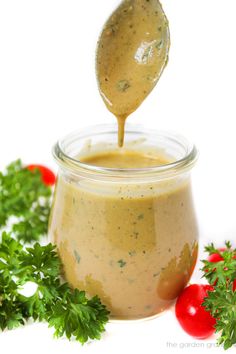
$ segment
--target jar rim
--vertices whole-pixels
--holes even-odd
[[[185,155],[181,158],[169,163],[161,165],[141,168],[115,168],[96,166],[82,162],[74,157],[69,155],[65,150],[65,144],[75,142],[82,138],[88,137],[87,139],[97,135],[106,134],[117,132],[117,126],[114,124],[102,124],[89,126],[84,129],[78,130],[67,135],[63,138],[57,141],[52,150],[54,158],[59,166],[77,175],[90,175],[91,178],[101,179],[114,177],[115,178],[136,178],[140,179],[143,177],[154,177],[157,179],[162,179],[174,175],[179,174],[191,169],[196,163],[198,156],[198,152],[196,146],[188,141],[184,136],[171,132],[148,129],[142,126],[138,125],[127,124],[126,129],[126,134],[134,133],[135,134],[145,135],[168,140],[183,147],[185,151]]]

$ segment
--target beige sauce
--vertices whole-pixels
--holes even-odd
[[[123,146],[125,120],[130,114],[136,110],[155,86],[168,60],[169,43],[170,45],[168,22],[161,6],[158,0],[125,0],[111,16],[105,25],[98,43],[97,54],[97,75],[100,92],[108,109],[117,117],[118,121],[119,133],[118,142],[119,146]]]
[[[165,158],[146,154],[135,151],[123,150],[116,151],[111,151],[97,154],[87,158],[81,159],[81,162],[85,162],[92,165],[96,166],[112,168],[143,168],[158,166],[166,164],[167,160]]]
[[[65,278],[74,287],[85,290],[92,296],[98,295],[111,311],[111,316],[116,318],[135,319],[154,315],[162,311],[172,303],[189,280],[195,265],[197,254],[197,240],[198,234],[192,199],[190,181],[188,175],[160,181],[150,182],[143,180],[139,182],[126,183],[121,180],[115,181],[95,181],[83,178],[76,180],[72,177],[68,179],[67,175],[62,175],[58,180],[50,225],[50,234],[53,240],[57,245],[64,267]],[[162,156],[151,157],[136,151],[124,153],[119,150],[83,158],[83,162],[97,166],[114,167],[126,167],[130,168],[159,165],[170,161]]]

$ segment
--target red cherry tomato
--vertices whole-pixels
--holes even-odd
[[[222,258],[221,254],[215,253],[213,254],[212,254],[208,257],[208,261],[211,262],[216,263],[223,260],[223,256]],[[218,250],[221,252],[223,252],[227,249],[225,248],[220,248]]]
[[[56,177],[54,173],[48,168],[42,165],[32,164],[33,165],[28,165],[27,168],[28,169],[31,171],[33,171],[37,169],[41,172],[42,178],[43,183],[48,186],[52,186],[54,185],[56,181]]]
[[[236,289],[236,280],[234,280],[233,283],[233,291],[235,291]]]
[[[207,297],[208,291],[214,290],[213,286],[207,285],[194,284],[185,288],[178,298],[175,307],[175,312],[177,319],[184,330],[190,335],[196,338],[201,339],[207,338],[213,334],[215,330],[214,326],[217,321],[212,317],[210,313],[206,311],[202,304],[204,302],[204,298]]]
[[[208,261],[214,263],[216,263],[223,260],[223,256],[222,258],[221,254],[215,253],[213,254],[212,254],[208,257]],[[233,291],[235,291],[236,289],[236,280],[234,280],[233,285]],[[220,248],[218,249],[221,253],[222,252],[226,251],[226,248]],[[216,279],[214,283],[213,282],[214,287],[216,285],[218,280]],[[233,256],[233,259],[236,259],[236,256]],[[207,273],[207,270],[206,271]]]
[[[208,261],[211,262],[216,263],[223,260],[223,258],[220,254],[216,253],[213,254],[212,254],[208,257]]]

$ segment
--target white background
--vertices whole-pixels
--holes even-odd
[[[114,118],[106,109],[97,91],[94,65],[96,42],[104,21],[119,2],[118,0],[78,1],[66,0],[0,0],[0,168],[20,156],[25,163],[42,163],[57,169],[51,157],[51,145],[60,137],[69,132],[87,125],[113,122]],[[235,19],[236,7],[235,0],[162,0],[163,6],[170,22],[172,44],[169,64],[156,88],[140,108],[129,118],[130,122],[160,129],[176,131],[185,135],[195,142],[200,151],[200,158],[194,173],[194,183],[195,197],[201,231],[201,245],[211,240],[220,244],[226,239],[234,240],[236,233],[236,133],[235,127],[236,113],[236,23]],[[173,313],[170,311],[153,321],[133,324],[109,324],[103,340],[86,345],[82,349],[78,343],[70,343],[65,340],[51,340],[51,332],[45,324],[32,325],[25,328],[0,334],[1,352],[36,353],[119,353],[123,352],[176,353],[193,353],[224,352],[212,347],[215,338],[202,342],[194,340],[183,332],[178,325]]]

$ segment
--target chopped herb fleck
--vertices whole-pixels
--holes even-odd
[[[77,263],[80,263],[81,258],[79,254],[75,249],[74,251],[74,255],[76,259]]]
[[[146,47],[141,58],[141,62],[143,63],[147,63],[149,58],[152,56],[153,50],[152,46],[148,46],[147,49]]]
[[[125,80],[120,80],[117,84],[117,89],[122,92],[124,92],[128,89],[129,89],[131,85],[130,85],[129,81]]]
[[[118,24],[114,23],[115,24],[111,24],[108,28],[106,32],[107,35],[114,34],[118,31],[119,28]]]
[[[137,251],[133,250],[128,252],[131,257],[137,254],[136,253],[136,252]]]
[[[163,40],[161,40],[156,44],[156,48],[159,50],[162,49],[163,45]]]
[[[149,75],[147,75],[146,79],[149,81],[153,81],[154,83],[154,79],[153,76]]]
[[[119,264],[120,268],[121,268],[125,267],[126,263],[124,260],[120,259],[117,263]]]
[[[159,274],[159,272],[156,273],[155,274],[154,272],[153,277],[157,277]]]
[[[144,214],[139,214],[141,215],[138,215],[137,219],[140,220],[144,219]]]

